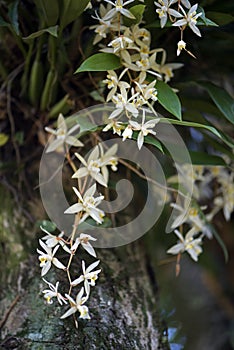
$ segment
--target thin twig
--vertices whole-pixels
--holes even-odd
[[[128,168],[135,173],[141,178],[145,180],[154,184],[155,185],[160,188],[165,189],[169,191],[178,193],[185,198],[187,198],[187,196],[181,192],[176,189],[169,187],[166,186],[166,187],[160,184],[156,181],[146,176],[140,172],[135,168],[131,165],[125,161],[119,158],[118,161],[126,167]]]
[[[0,322],[0,329],[2,329],[2,328],[7,321],[7,320],[10,315],[10,314],[17,303],[19,301],[20,297],[21,296],[17,295],[16,298],[15,298],[6,312],[3,318]]]

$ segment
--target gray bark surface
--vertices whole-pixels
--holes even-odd
[[[73,349],[90,350],[94,349],[111,350],[133,349],[145,350],[168,349],[166,342],[162,335],[162,326],[159,315],[158,294],[154,273],[149,264],[149,259],[145,256],[142,240],[121,248],[101,250],[97,251],[101,264],[102,271],[96,287],[92,289],[89,305],[91,320],[79,320],[79,328],[76,329],[72,317],[61,321],[60,317],[65,311],[56,305],[47,305],[41,292],[45,287],[41,280],[37,255],[31,255],[25,261],[24,250],[25,236],[21,236],[23,225],[20,227],[16,225],[14,230],[5,221],[5,214],[1,211],[1,281],[0,322],[1,334],[0,349],[25,349],[36,350]]]

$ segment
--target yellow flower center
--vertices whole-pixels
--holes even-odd
[[[220,168],[216,166],[211,168],[213,169],[211,170],[213,175],[216,176],[219,174],[220,170]]]
[[[46,297],[46,302],[49,304],[53,303],[52,302],[51,297],[49,296]]]
[[[86,308],[82,308],[81,310],[80,308],[80,316],[83,317],[87,315],[88,313],[87,309]]]
[[[143,46],[145,47],[142,47],[140,53],[143,54],[147,54],[148,55],[149,54],[149,50],[147,46]]]
[[[97,279],[97,275],[93,275],[91,278],[92,281],[96,281]]]
[[[198,210],[195,208],[191,208],[189,211],[189,216],[193,216],[194,217],[198,215]]]
[[[40,267],[44,266],[47,260],[47,258],[43,257],[39,257],[39,259],[41,263],[40,262]]]

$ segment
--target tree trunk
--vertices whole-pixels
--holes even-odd
[[[167,341],[162,335],[162,324],[159,317],[158,294],[154,273],[144,252],[143,240],[118,249],[103,249],[96,252],[101,261],[102,272],[96,287],[92,290],[89,305],[91,320],[79,320],[79,329],[76,329],[72,317],[63,320],[59,318],[64,311],[53,305],[46,305],[40,291],[46,287],[41,282],[37,256],[31,256],[25,261],[20,263],[16,274],[12,273],[16,264],[15,260],[19,262],[23,256],[17,256],[12,249],[19,239],[22,228],[15,224],[17,230],[13,233],[10,225],[3,225],[3,210],[1,217],[3,231],[9,230],[9,235],[5,235],[1,240],[10,249],[1,252],[2,267],[4,258],[6,260],[4,270],[11,268],[11,276],[15,276],[9,284],[9,272],[1,275],[1,284],[3,288],[1,295],[1,349],[46,349],[50,350],[57,349],[97,349],[120,350],[136,349],[145,350],[168,349]],[[10,245],[8,238],[13,236],[14,244]],[[10,264],[13,259],[15,264]],[[11,217],[12,213],[7,213]]]

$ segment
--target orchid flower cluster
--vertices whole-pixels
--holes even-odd
[[[180,68],[184,65],[180,63],[166,63],[167,54],[163,48],[151,49],[151,36],[150,31],[142,27],[138,24],[134,24],[128,27],[124,24],[124,18],[131,19],[135,18],[131,11],[125,7],[135,1],[131,0],[124,2],[121,0],[114,1],[105,0],[106,8],[103,3],[94,17],[99,23],[91,27],[95,32],[94,44],[100,43],[100,52],[112,53],[120,58],[123,68],[118,75],[114,70],[107,71],[107,78],[103,81],[109,91],[106,98],[106,102],[111,101],[115,106],[114,111],[110,114],[108,122],[103,131],[113,130],[113,133],[122,136],[123,140],[131,139],[134,132],[138,132],[137,144],[140,150],[144,142],[144,138],[149,134],[156,135],[155,126],[160,120],[154,107],[157,97],[157,89],[156,87],[157,79],[169,82],[174,75],[173,70]],[[154,116],[146,118],[146,113]],[[101,39],[105,41],[105,46],[101,43]],[[148,79],[149,75],[153,79]]]
[[[167,252],[175,255],[187,252],[194,261],[198,261],[198,258],[202,251],[202,244],[205,237],[209,239],[213,238],[213,233],[214,229],[210,222],[221,209],[225,218],[228,222],[234,209],[234,172],[225,168],[222,166],[194,166],[192,167],[185,164],[178,170],[182,176],[183,187],[186,188],[192,179],[193,187],[193,196],[192,200],[185,196],[182,204],[180,205],[171,202],[171,207],[175,208],[178,214],[172,225],[172,227],[178,239],[178,243],[169,249]],[[168,183],[173,183],[177,181],[177,176],[173,176],[168,179]],[[182,233],[185,225],[188,229],[188,232],[184,236]],[[198,204],[205,201],[211,203],[211,204],[204,206]]]
[[[57,121],[57,129],[52,129],[47,126],[46,131],[53,135],[45,152],[61,152],[65,151],[65,155],[69,164],[74,172],[72,178],[77,179],[78,187],[72,187],[77,198],[75,203],[65,210],[64,214],[70,214],[74,215],[74,224],[71,232],[62,232],[57,235],[51,233],[41,226],[41,229],[46,235],[39,240],[40,248],[38,250],[42,280],[50,287],[42,292],[48,304],[52,304],[54,298],[62,306],[70,304],[70,308],[60,317],[63,319],[77,312],[79,313],[79,318],[86,319],[90,319],[89,310],[86,304],[90,296],[91,289],[95,284],[101,269],[96,269],[100,261],[96,260],[87,267],[85,260],[81,260],[81,269],[80,274],[74,273],[71,270],[75,257],[77,263],[78,250],[83,248],[91,257],[96,259],[97,255],[91,243],[97,240],[90,235],[79,231],[79,225],[90,217],[97,225],[103,223],[105,213],[99,207],[104,198],[103,194],[95,195],[97,188],[97,184],[107,187],[109,175],[109,165],[113,171],[117,170],[118,159],[116,156],[117,148],[116,144],[105,152],[101,144],[96,146],[90,154],[87,161],[76,151],[75,155],[82,165],[78,170],[69,153],[69,147],[83,147],[83,143],[71,134],[80,129],[78,124],[74,126],[69,130],[62,114],[60,114]],[[52,267],[63,271],[67,277],[69,289],[66,293],[64,285],[60,288],[60,282],[58,281],[54,284],[44,278]],[[58,257],[59,252],[67,255],[66,263],[62,262]],[[76,326],[78,327],[78,321],[74,318]]]
[[[156,11],[159,17],[160,21],[161,28],[165,27],[169,20],[173,26],[179,27],[181,34],[181,38],[177,45],[177,56],[179,56],[182,50],[186,50],[189,54],[195,57],[191,52],[186,49],[186,43],[183,39],[184,30],[188,27],[198,36],[201,37],[201,33],[198,27],[197,28],[197,23],[198,19],[202,16],[202,12],[198,12],[198,4],[191,5],[191,3],[187,0],[158,0],[155,4],[157,8]],[[174,5],[174,8],[171,7]]]
[[[57,119],[57,130],[46,126],[46,131],[52,134],[46,152],[62,152],[73,172],[72,179],[77,182],[77,186],[72,187],[77,200],[63,214],[74,215],[74,225],[70,232],[61,232],[56,235],[41,227],[45,235],[39,241],[40,246],[38,250],[41,272],[44,282],[48,287],[42,292],[48,304],[53,303],[54,298],[61,306],[66,308],[60,319],[63,319],[78,312],[80,319],[90,319],[89,310],[87,304],[92,290],[101,271],[93,245],[96,239],[80,230],[80,224],[91,218],[96,225],[103,225],[105,213],[100,206],[105,197],[102,193],[96,194],[97,190],[101,186],[108,189],[110,168],[113,172],[118,170],[117,143],[106,150],[100,143],[94,147],[86,160],[82,155],[80,149],[85,146],[79,139],[79,123],[69,128],[62,114]],[[117,72],[109,69],[103,83],[107,91],[106,102],[112,102],[114,107],[105,120],[103,132],[111,131],[121,137],[123,141],[136,137],[138,149],[141,149],[148,135],[156,135],[156,125],[161,122],[157,112],[157,103],[158,97],[157,82],[162,81],[167,84],[174,76],[173,71],[182,67],[182,63],[167,63],[167,52],[162,48],[151,48],[151,32],[136,22],[127,27],[125,20],[135,20],[134,16],[129,5],[134,3],[134,0],[104,0],[104,4],[99,2],[99,11],[95,11],[93,18],[99,22],[91,27],[95,32],[94,45],[99,44],[101,52],[114,54],[119,58],[122,65]],[[173,203],[174,197],[169,197],[164,201],[169,201],[178,214],[171,227],[174,231],[178,239],[177,245],[172,246],[167,252],[178,256],[178,263],[182,253],[187,252],[193,260],[197,262],[202,250],[202,244],[205,237],[212,239],[213,232],[210,222],[221,209],[227,221],[234,209],[234,187],[233,182],[234,174],[230,171],[222,168],[194,166],[191,173],[191,167],[183,165],[178,171],[182,174],[184,192],[182,203]],[[188,0],[159,0],[155,3],[162,29],[166,24],[168,19],[181,30],[181,39],[178,45],[177,56],[186,45],[183,39],[183,32],[188,25],[196,35],[201,36],[200,32],[196,25],[201,13],[197,13],[198,4],[192,6]],[[62,278],[54,284],[45,277],[51,268],[56,268],[67,277],[68,283],[61,284]],[[90,265],[83,259],[79,261],[78,257],[82,248],[94,260]],[[214,198],[213,205],[209,207],[201,207],[202,200],[201,195],[206,194],[208,199]],[[192,202],[187,196],[186,188],[191,184],[191,179],[194,186]],[[178,182],[174,176],[168,179],[168,185]],[[71,146],[79,149],[71,156],[69,149]],[[78,320],[74,317],[76,327],[78,327]],[[211,193],[211,184],[215,184]],[[78,161],[80,166],[75,165]],[[176,5],[177,9],[171,7]]]
[[[135,19],[128,5],[133,5],[134,0],[125,1],[121,0],[112,1],[104,0],[107,5],[101,4],[93,17],[100,22],[90,28],[95,30],[94,45],[99,44],[101,52],[112,53],[120,58],[123,68],[118,70],[119,74],[112,70],[107,72],[106,78],[103,82],[108,90],[106,102],[112,101],[115,107],[102,131],[112,130],[114,134],[121,136],[123,140],[131,139],[137,131],[137,143],[139,150],[143,146],[145,138],[148,134],[156,135],[155,127],[161,121],[156,112],[157,106],[157,81],[162,80],[167,84],[174,75],[173,71],[182,67],[182,63],[167,63],[167,52],[162,48],[151,49],[151,33],[139,23],[126,26],[126,19]],[[194,196],[188,209],[188,198],[184,193],[184,203],[178,204],[171,203],[171,207],[177,210],[178,216],[171,226],[180,242],[168,250],[168,253],[177,254],[188,252],[193,260],[197,261],[199,255],[202,251],[201,245],[204,237],[212,238],[211,220],[218,211],[223,207],[224,215],[228,221],[233,210],[233,200],[231,196],[233,192],[233,187],[225,181],[234,175],[226,175],[216,179],[219,184],[219,194],[214,201],[214,208],[208,214],[203,212],[206,208],[199,206],[199,197],[202,190],[197,186],[197,182],[208,188],[207,184],[215,180],[209,175],[213,170],[202,167],[194,166],[191,174],[185,164],[180,170],[185,182],[184,189],[191,181],[191,175],[194,186]],[[179,27],[181,34],[180,40],[177,45],[177,57],[184,50],[194,57],[192,53],[186,49],[186,44],[183,39],[184,30],[188,27],[200,38],[201,33],[198,27],[198,20],[203,14],[199,9],[198,4],[193,5],[187,0],[159,0],[155,3],[156,13],[159,17],[161,29],[170,21],[173,27]],[[185,236],[178,229],[182,229],[183,225],[190,228]],[[157,117],[149,117],[150,113]],[[227,189],[227,185],[229,190],[224,192],[223,188]],[[167,183],[173,182],[173,177]],[[224,174],[225,170],[219,173]],[[229,201],[225,202],[228,197]]]

